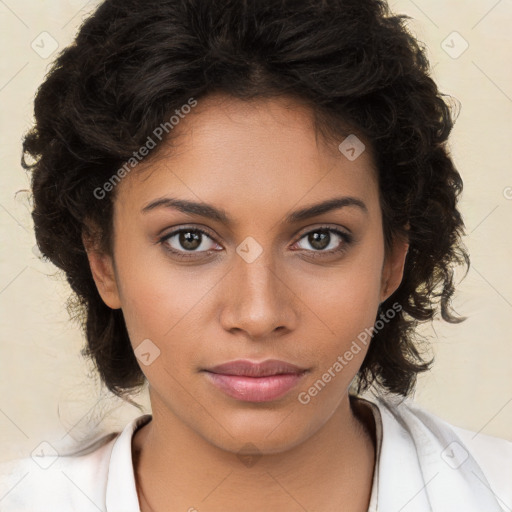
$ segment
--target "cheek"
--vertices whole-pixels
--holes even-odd
[[[134,336],[133,341],[141,337],[145,338],[152,337],[166,343],[173,339],[173,335],[181,330],[194,321],[194,310],[197,306],[208,289],[203,287],[195,288],[181,276],[168,274],[160,279],[158,273],[153,271],[138,275],[132,275],[126,278],[124,287],[123,306],[123,311],[127,325]]]
[[[377,305],[371,304],[367,295],[357,295],[346,293],[343,297],[329,303],[322,308],[321,319],[327,327],[324,335],[317,338],[316,347],[316,356],[319,360],[319,366],[321,371],[331,366],[337,360],[338,356],[346,355],[345,359],[350,363],[350,369],[343,372],[349,372],[355,375],[365,356],[371,338],[368,334],[375,321],[377,310]]]
[[[374,325],[378,303],[372,305],[372,292],[373,288],[367,289],[359,287],[355,290],[349,286],[345,289],[341,286],[333,291],[330,298],[327,294],[317,301],[323,325],[322,333],[315,333],[313,345],[314,349],[310,351],[310,360],[315,362],[315,370],[301,389],[301,394],[297,397],[300,403],[315,403],[317,407],[331,409],[335,407],[341,397],[345,392],[362,365],[371,341],[371,329]]]
[[[320,367],[330,366],[335,362],[337,357],[351,350],[352,354],[346,355],[354,362],[350,364],[355,374],[362,363],[371,337],[367,334],[374,325],[379,304],[381,272],[381,260],[377,257],[366,257],[362,252],[354,263],[348,264],[321,281],[317,281],[304,289],[309,290],[303,297],[304,302],[315,313],[316,319],[311,318],[324,334],[317,333],[315,346],[320,348],[315,355],[316,359],[321,359]]]
[[[182,340],[186,340],[187,350],[192,350],[200,340],[201,325],[210,320],[205,309],[217,277],[208,274],[200,275],[191,269],[173,267],[157,250],[147,251],[138,251],[136,247],[126,246],[119,260],[118,269],[122,307],[126,325],[132,345],[135,349],[143,340],[149,339],[157,345],[163,355],[174,354],[177,358],[184,350]]]
[[[369,255],[362,251],[349,261],[345,261],[338,269],[326,273],[320,280],[318,275],[308,277],[308,282],[301,287],[305,292],[304,300],[311,309],[319,314],[334,332],[344,332],[352,326],[358,326],[364,327],[372,323],[379,304],[381,281],[382,260],[378,256],[378,247],[373,255]]]

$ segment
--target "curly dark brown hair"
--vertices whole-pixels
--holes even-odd
[[[426,362],[419,345],[418,323],[433,319],[439,308],[443,319],[454,324],[466,319],[453,315],[450,302],[454,291],[454,264],[471,264],[461,240],[465,227],[456,205],[463,185],[446,146],[455,118],[430,75],[424,48],[406,28],[407,15],[394,15],[383,0],[105,0],[82,25],[74,42],[58,55],[34,98],[35,124],[23,139],[22,166],[32,172],[33,218],[37,243],[42,255],[63,271],[74,293],[67,302],[68,313],[79,321],[88,342],[81,354],[91,359],[107,389],[123,399],[146,382],[130,343],[121,308],[113,311],[102,300],[93,279],[81,234],[94,238],[101,249],[112,255],[112,218],[115,190],[103,200],[95,194],[169,116],[193,97],[198,100],[216,91],[244,100],[292,95],[312,107],[318,129],[339,142],[349,129],[369,140],[379,176],[379,186],[386,250],[395,236],[407,236],[410,244],[401,285],[380,307],[383,312],[394,302],[402,308],[375,333],[355,381],[359,393],[376,383],[382,391],[406,396],[414,389],[417,374],[430,368],[434,359]],[[171,130],[164,140],[172,140]]]

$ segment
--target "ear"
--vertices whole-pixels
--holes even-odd
[[[396,291],[402,281],[406,257],[409,247],[408,241],[395,237],[393,241],[393,246],[386,256],[382,271],[381,290],[381,297],[380,301],[383,302]]]
[[[93,244],[89,238],[82,234],[82,240],[88,256],[89,263],[94,280],[99,293],[105,304],[112,309],[121,309],[121,304],[117,282],[117,278],[113,262],[111,256],[99,251]]]

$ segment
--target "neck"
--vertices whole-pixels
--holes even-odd
[[[359,400],[351,400],[347,394],[327,422],[304,442],[283,452],[245,456],[223,450],[213,445],[182,423],[174,416],[153,408],[153,419],[134,434],[132,444],[134,467],[142,512],[155,512],[172,509],[192,510],[206,506],[211,510],[232,508],[238,503],[252,504],[254,510],[279,508],[283,510],[297,510],[298,503],[306,509],[339,510],[342,503],[345,511],[366,511],[369,503],[375,458],[375,429],[372,412]]]

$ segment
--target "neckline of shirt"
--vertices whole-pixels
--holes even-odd
[[[136,431],[141,428],[152,420],[152,414],[148,413],[135,418],[126,425],[121,433],[114,439],[109,464],[106,488],[106,512],[140,512],[140,506],[136,487],[135,474],[133,463],[132,440]],[[378,480],[383,428],[381,415],[378,406],[370,400],[352,394],[352,398],[364,402],[371,411],[375,422],[376,446],[375,460],[370,501],[368,512],[372,512],[377,509],[378,499]]]

